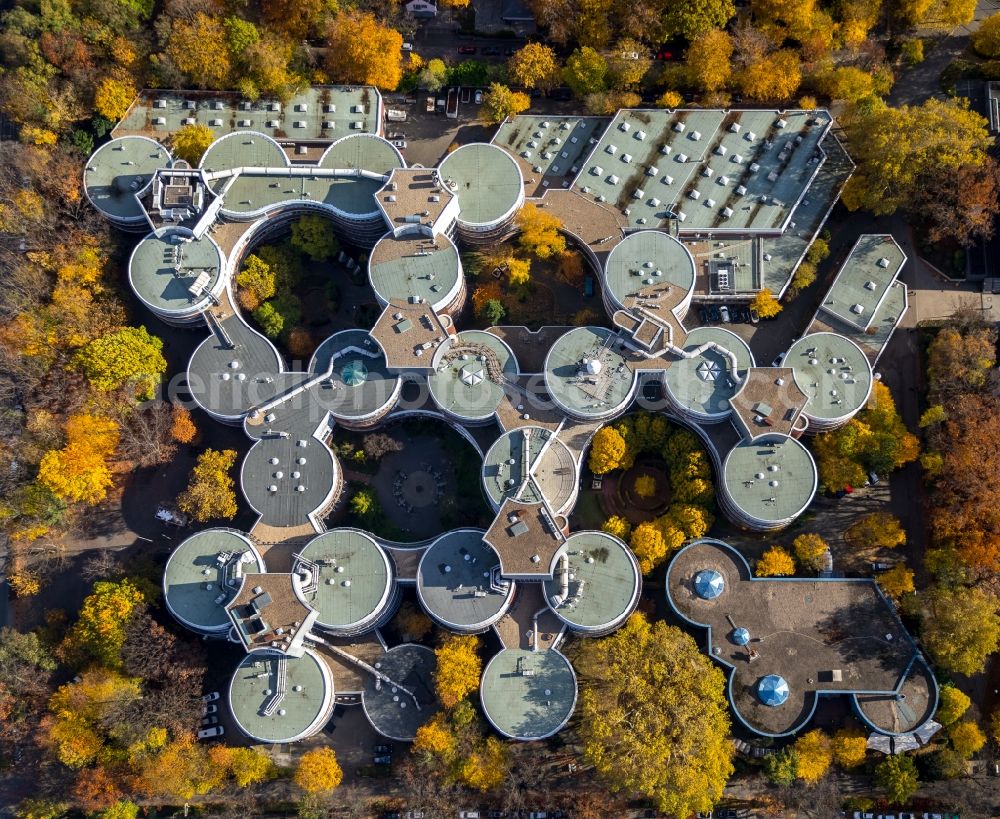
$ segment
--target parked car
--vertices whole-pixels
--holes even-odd
[[[392,751],[392,746],[384,744],[379,744],[374,746],[373,750],[376,755],[391,755]]]
[[[465,55],[471,55],[477,53],[477,47],[470,45],[463,45],[458,48],[458,53]]]
[[[483,56],[497,56],[501,55],[501,48],[493,46],[489,46],[484,48],[482,52]]]
[[[868,474],[868,485],[874,486],[880,484],[880,479],[878,475],[875,471],[870,471]]]
[[[708,308],[709,320],[710,323],[716,323],[720,321],[720,311],[718,307],[714,306],[711,306]]]
[[[483,98],[483,90],[476,90],[474,98],[475,104],[479,105],[482,104]]]
[[[409,52],[413,50],[413,45],[409,42],[404,42],[401,47],[401,50],[405,52]]]
[[[424,819],[425,815],[425,812],[421,810],[410,810],[405,813],[404,819]]]
[[[203,718],[201,722],[202,726],[212,726],[218,724],[218,716],[208,716]]]
[[[477,810],[460,810],[458,814],[459,819],[480,819],[481,813]]]
[[[202,712],[202,716],[206,717],[210,715],[218,713],[218,704],[207,704],[203,706]]]
[[[379,755],[374,757],[373,758],[373,764],[378,765],[391,765],[392,761],[391,755]]]
[[[749,309],[749,314],[751,323],[758,324],[760,319],[759,315],[755,309],[751,306]]]
[[[390,132],[386,137],[391,140],[398,139],[405,139],[405,134],[401,132]]]
[[[390,142],[393,146],[400,150],[406,149],[407,145],[406,141],[402,139],[395,139]]]
[[[214,702],[220,699],[220,695],[218,691],[214,691],[207,694],[202,697],[201,701],[205,703],[209,703]]]
[[[199,730],[197,735],[198,739],[206,739],[220,737],[224,734],[224,728],[221,726],[214,726],[212,727]]]
[[[721,319],[723,323],[728,323],[731,321],[731,317],[730,312],[727,306],[723,305],[720,309]]]
[[[773,360],[771,366],[776,368],[780,367],[786,355],[786,352],[782,352]]]

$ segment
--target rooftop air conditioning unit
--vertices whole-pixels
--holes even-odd
[[[193,117],[187,117],[182,120],[182,125],[193,125],[196,123],[196,119]]]
[[[211,119],[208,124],[212,127],[221,127],[224,122],[220,119]]]
[[[725,146],[720,144],[716,148],[714,152],[716,155],[723,156],[727,155],[727,150]]]
[[[873,291],[876,289],[876,283],[873,281],[867,281],[864,286],[866,290]]]
[[[352,113],[363,113],[364,109],[361,104],[352,105],[351,110]]]
[[[756,135],[752,131],[748,131],[745,135],[744,138],[746,141],[751,142],[755,141]]]
[[[627,164],[631,163],[632,161],[632,156],[626,153],[621,156],[621,161]]]
[[[294,127],[297,128],[304,128],[308,125],[306,121],[299,120],[294,122]]]
[[[248,101],[243,101],[239,103],[239,109],[243,111],[248,111],[252,110],[252,103]]]
[[[668,175],[664,175],[662,179],[662,183],[666,185],[672,185],[674,180],[672,176]]]
[[[323,106],[324,113],[336,113],[336,104],[328,103]]]
[[[212,102],[211,106],[213,110],[223,110],[224,106],[223,101],[216,100]]]
[[[308,105],[304,103],[296,103],[293,109],[297,112],[308,112]]]
[[[166,125],[166,117],[154,117],[151,122],[155,125]]]
[[[351,124],[351,128],[355,130],[359,130],[363,129],[363,122],[359,121],[353,121]]]
[[[247,119],[242,119],[238,121],[238,126],[242,128],[248,128],[252,125],[252,121]]]
[[[626,133],[630,130],[630,126],[628,122],[622,121],[619,125],[619,130]]]
[[[620,182],[620,178],[616,175],[609,176],[607,181],[612,185],[616,185]]]
[[[644,141],[646,138],[646,132],[642,131],[643,130],[639,130],[634,133],[634,138],[640,141]]]
[[[857,303],[852,305],[850,309],[852,313],[860,316],[864,313],[864,309],[863,305]]]
[[[708,198],[705,202],[705,206],[709,208],[711,208],[715,207],[716,203],[714,199],[710,198]]]
[[[701,133],[696,130],[689,133],[689,138],[693,141],[697,141],[701,139]]]
[[[617,152],[617,148],[614,144],[610,144],[606,146],[605,151],[608,154],[614,156]]]
[[[270,128],[278,128],[280,124],[278,120],[268,120],[265,125]]]
[[[154,103],[154,108],[163,109],[167,107],[167,101],[164,99],[157,99]]]
[[[633,198],[637,200],[642,199],[644,195],[644,191],[640,188],[633,193]]]
[[[721,212],[722,217],[728,219],[733,215],[733,210],[728,207],[724,207]]]
[[[654,177],[658,175],[658,168],[655,166],[649,166],[646,171],[646,175],[650,177]]]
[[[697,189],[693,189],[689,192],[688,197],[693,200],[698,200],[700,197],[700,193]]]
[[[335,129],[335,122],[327,120],[322,122],[322,128],[326,130],[331,130]]]
[[[775,123],[775,127],[779,129],[784,129],[788,124],[786,120],[782,118],[778,118]]]
[[[277,112],[281,110],[281,106],[279,102],[270,102],[268,105],[268,110],[273,112]]]
[[[591,169],[590,173],[594,176],[601,176],[603,173],[603,168],[595,165]]]
[[[733,122],[729,127],[729,131],[733,133],[738,133],[741,129],[741,124],[737,122]]]
[[[684,132],[686,125],[682,122],[678,122],[674,124],[673,129],[675,132],[680,133]]]
[[[196,109],[197,105],[196,101],[192,100],[186,100],[184,105],[187,110],[192,110]]]
[[[881,268],[888,268],[890,262],[888,258],[883,257],[878,260],[878,266]]]

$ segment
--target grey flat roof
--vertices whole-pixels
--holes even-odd
[[[554,579],[545,582],[546,599],[557,615],[570,625],[586,631],[601,631],[616,627],[636,606],[641,586],[640,571],[631,550],[611,535],[596,531],[581,531],[570,536],[557,553]],[[564,595],[560,567],[563,553],[568,556],[569,568],[568,595]]]
[[[387,175],[393,170],[405,166],[402,156],[390,142],[372,133],[356,133],[340,139],[327,149],[317,164],[320,168],[339,169],[355,169],[368,171],[373,173]]]
[[[538,502],[544,498],[555,512],[561,511],[573,495],[576,485],[576,466],[572,454],[566,445],[548,429],[529,425],[506,432],[495,441],[484,457],[482,469],[483,483],[487,494],[496,509],[509,497],[528,503]],[[526,480],[530,471],[532,479]]]
[[[251,131],[235,131],[219,138],[210,145],[202,157],[198,167],[210,172],[243,167],[270,168],[284,168],[290,165],[288,158],[283,149],[274,140],[263,134]],[[221,186],[216,184],[215,189],[219,190]]]
[[[848,338],[832,333],[812,333],[801,338],[790,347],[783,362],[783,367],[791,367],[797,384],[810,397],[804,411],[808,415],[825,419],[837,419],[851,415],[866,404],[872,385],[872,369],[864,352]]]
[[[832,315],[848,325],[864,331],[870,324],[905,261],[905,255],[890,234],[865,234],[859,237],[850,254],[842,266],[821,306],[821,310]]]
[[[376,244],[369,257],[369,280],[377,295],[385,302],[420,298],[433,306],[446,302],[462,272],[457,249],[453,242],[443,234],[430,237],[419,234],[406,234],[397,238],[390,232]]]
[[[282,657],[270,652],[254,651],[242,659],[231,680],[229,702],[234,717],[242,729],[250,736],[263,742],[287,742],[307,734],[333,702],[332,679],[321,665],[322,661],[308,650],[301,658]],[[270,716],[264,714],[264,709],[278,688],[279,665],[282,661],[285,666],[285,693],[278,706]]]
[[[689,252],[677,239],[661,231],[643,230],[629,235],[612,250],[606,262],[605,280],[610,292],[618,304],[624,306],[626,298],[639,292],[662,297],[669,308],[678,304],[694,285],[695,273],[694,263]]]
[[[390,649],[375,660],[373,666],[397,684],[406,688],[413,697],[390,683],[384,683],[376,690],[376,679],[371,675],[364,675],[363,705],[366,715],[376,731],[389,738],[401,741],[411,741],[415,738],[417,729],[433,717],[440,707],[434,692],[433,676],[436,669],[436,657],[431,649],[421,645],[403,644]]]
[[[575,184],[578,189],[627,213],[630,225],[654,227],[663,223],[669,212],[684,214],[681,231],[724,230],[780,231],[810,182],[818,164],[817,148],[832,119],[825,111],[695,110],[658,110],[628,109],[619,111],[582,167]]]
[[[516,208],[523,198],[523,183],[518,165],[509,154],[495,145],[483,143],[472,143],[463,146],[446,157],[439,166],[439,175],[449,189],[458,196],[460,209],[459,218],[461,222],[478,225],[498,221]]]
[[[102,212],[112,217],[140,219],[144,218],[144,212],[135,195],[149,183],[155,171],[170,164],[170,154],[162,145],[148,138],[137,136],[128,136],[109,141],[96,150],[88,160],[84,175],[85,190],[93,205]]]
[[[617,350],[615,335],[609,330],[599,327],[580,327],[569,331],[555,341],[548,352],[545,363],[545,383],[552,397],[562,405],[579,415],[600,417],[622,407],[632,394],[635,376]],[[583,358],[600,361],[600,371],[595,376],[580,372]]]
[[[175,548],[168,560],[164,573],[163,583],[165,596],[168,606],[175,615],[191,626],[205,630],[218,630],[230,626],[230,620],[225,608],[239,590],[240,583],[234,572],[235,562],[231,560],[219,563],[220,552],[235,555],[250,554],[251,561],[241,566],[242,573],[264,572],[264,565],[250,541],[242,534],[230,529],[208,529],[190,536]],[[215,602],[222,594],[223,600]]]
[[[494,584],[494,569],[499,567],[500,561],[494,549],[482,540],[484,532],[479,529],[460,529],[443,534],[425,552],[420,562],[417,577],[417,589],[423,605],[436,619],[454,629],[483,630],[502,615],[511,599],[514,589],[511,583]]]
[[[379,213],[374,196],[383,184],[381,180],[355,177],[343,178],[309,177],[309,166],[302,166],[290,175],[276,180],[252,169],[240,174],[228,189],[225,198],[224,210],[239,214],[252,213],[296,200],[305,200],[328,205],[350,215],[361,216]],[[213,184],[215,189],[221,189],[224,180],[220,180]]]
[[[811,455],[798,440],[781,435],[773,434],[759,437],[751,441],[744,439],[731,450],[725,459],[723,470],[727,493],[742,511],[760,521],[782,521],[796,516],[801,513],[812,499],[817,483],[817,471]],[[772,481],[777,482],[777,486],[771,486]]]
[[[218,284],[225,262],[221,250],[209,235],[196,239],[186,231],[161,228],[141,241],[135,248],[129,262],[129,278],[136,295],[151,308],[164,311],[186,311],[196,304],[207,301],[207,296]],[[210,277],[200,296],[191,295],[190,288],[204,271]]]
[[[395,398],[400,386],[400,378],[387,370],[385,357],[379,345],[363,330],[343,330],[329,337],[316,349],[309,366],[309,373],[325,373],[333,361],[333,373],[327,381],[311,387],[306,391],[310,403],[340,418],[359,418],[379,412]],[[349,382],[345,381],[345,373]]]
[[[241,489],[248,502],[261,515],[261,522],[276,527],[296,526],[309,523],[309,514],[320,509],[333,490],[336,467],[331,452],[323,443],[304,431],[293,429],[286,438],[276,434],[260,438],[247,454],[241,468]],[[307,461],[303,464],[298,463],[301,458]]]
[[[484,670],[480,686],[480,700],[487,717],[496,729],[508,737],[524,740],[538,739],[550,736],[562,728],[571,716],[575,706],[577,690],[575,673],[567,659],[554,648],[537,652],[519,649],[503,649],[492,658]]]
[[[283,103],[276,100],[248,101],[235,92],[144,90],[115,129],[114,133],[145,133],[158,138],[165,138],[191,121],[208,126],[220,136],[234,130],[251,128],[278,139],[301,140],[331,140],[357,129],[353,123],[360,123],[360,130],[374,132],[379,128],[380,98],[376,89],[368,87],[310,86]],[[163,118],[163,123],[153,122],[157,118]],[[361,105],[361,112],[351,110]],[[323,127],[327,123],[332,123],[333,127]]]
[[[458,333],[436,363],[436,368],[428,378],[429,387],[436,402],[444,409],[463,418],[479,420],[491,417],[504,398],[502,379],[517,377],[518,363],[505,343],[495,336],[482,331],[467,330]]]
[[[730,409],[730,402],[737,389],[737,384],[730,378],[728,358],[715,349],[707,349],[692,358],[679,358],[671,362],[665,376],[666,386],[674,400],[688,411],[701,416],[716,416],[728,413]],[[695,328],[686,337],[683,348],[687,352],[693,352],[706,343],[714,342],[735,355],[738,363],[738,370],[741,374],[754,365],[753,356],[747,344],[736,334],[723,328],[702,326]]]
[[[309,604],[319,612],[318,624],[335,629],[348,629],[373,617],[384,605],[391,591],[392,579],[388,558],[377,542],[363,532],[350,529],[334,529],[312,539],[299,553],[302,558],[317,564],[318,574],[315,592],[306,596]]]

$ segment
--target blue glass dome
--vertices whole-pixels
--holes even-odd
[[[724,591],[725,585],[723,576],[717,571],[713,570],[704,570],[697,573],[694,579],[694,588],[699,597],[708,600],[716,598]]]
[[[344,384],[353,387],[361,385],[366,381],[368,372],[364,363],[359,360],[352,360],[345,365],[341,373]]]
[[[762,678],[758,685],[758,694],[762,702],[766,705],[773,707],[782,705],[787,699],[789,695],[789,690],[788,685],[784,678],[778,675],[769,675]]]
[[[748,645],[750,638],[750,633],[746,628],[738,627],[732,633],[732,639],[737,645],[744,646]]]

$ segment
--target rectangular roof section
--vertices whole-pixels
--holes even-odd
[[[906,256],[890,234],[865,234],[859,237],[836,277],[819,309],[852,328],[864,331],[870,327],[906,260]]]

